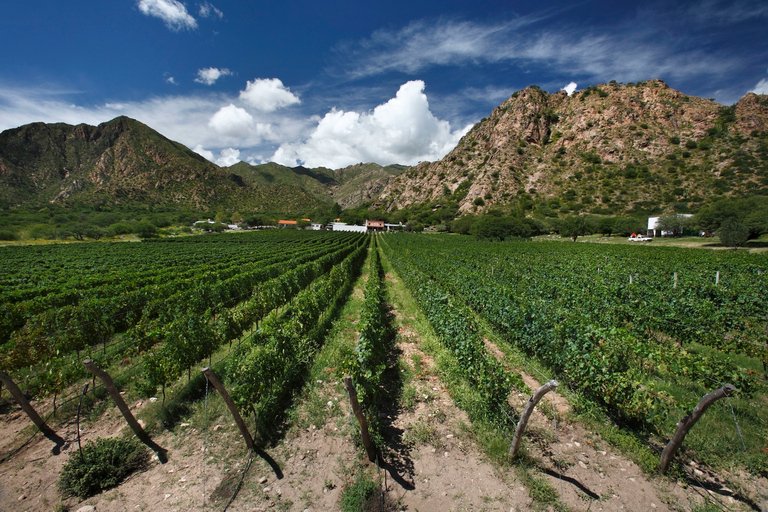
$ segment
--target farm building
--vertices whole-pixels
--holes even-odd
[[[366,220],[366,227],[369,232],[376,232],[385,230],[385,225],[384,221],[376,220]]]

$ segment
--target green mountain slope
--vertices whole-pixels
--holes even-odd
[[[226,208],[292,213],[299,213],[318,206],[320,202],[302,188],[290,183],[277,183],[270,186],[245,182],[241,176],[214,165],[181,144],[171,141],[142,123],[126,117],[120,117],[97,126],[35,123],[0,133],[0,208],[72,202],[112,205],[140,204],[149,207],[177,204],[195,209]]]
[[[287,167],[274,163],[256,165],[240,162],[227,169],[232,173],[242,177],[246,183],[265,186],[284,185],[300,187],[316,197],[321,202],[336,203],[345,208],[355,207],[376,197],[378,193],[392,178],[401,174],[406,170],[407,166],[395,165],[383,166],[373,163],[358,164],[335,170],[324,168]]]

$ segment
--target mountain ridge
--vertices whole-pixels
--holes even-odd
[[[471,129],[442,160],[419,164],[386,185],[374,205],[390,212],[420,203],[455,202],[460,213],[481,212],[496,208],[507,209],[540,207],[559,213],[584,213],[613,214],[630,211],[663,212],[694,209],[724,196],[768,195],[768,96],[749,93],[734,106],[727,107],[673,90],[659,79],[635,84],[604,83],[567,95],[564,90],[550,95],[534,85],[517,92]]]

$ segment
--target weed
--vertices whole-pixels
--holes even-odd
[[[83,448],[82,454],[76,453],[64,466],[60,475],[59,487],[65,495],[76,496],[83,499],[96,494],[102,490],[114,487],[133,472],[147,467],[150,459],[148,449],[136,440],[132,439],[101,438],[94,442],[89,441]]]

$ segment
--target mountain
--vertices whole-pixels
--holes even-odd
[[[550,95],[534,85],[515,93],[466,134],[454,149],[440,161],[422,163],[388,182],[373,205],[390,211],[426,203],[450,203],[462,212],[490,210],[534,209],[548,216],[571,212],[613,213],[688,211],[725,196],[768,195],[768,96],[749,93],[731,108],[675,91],[658,79],[645,82],[624,84],[614,82],[593,86],[569,96],[563,91]]]
[[[308,169],[300,166],[292,168],[273,163],[254,165],[241,162],[228,168],[231,172],[242,177],[246,183],[267,186],[278,184],[300,187],[313,195],[321,201],[337,203],[343,208],[354,208],[367,201],[373,200],[391,179],[403,173],[408,167],[400,165],[383,166],[373,163],[362,163],[335,170],[323,168]]]
[[[165,206],[173,204],[196,209],[227,208],[292,213],[301,213],[321,205],[316,197],[298,186],[280,183],[269,186],[246,182],[241,176],[213,164],[181,144],[171,141],[140,122],[126,117],[119,117],[98,126],[34,123],[0,133],[0,209],[77,201],[91,204]]]

